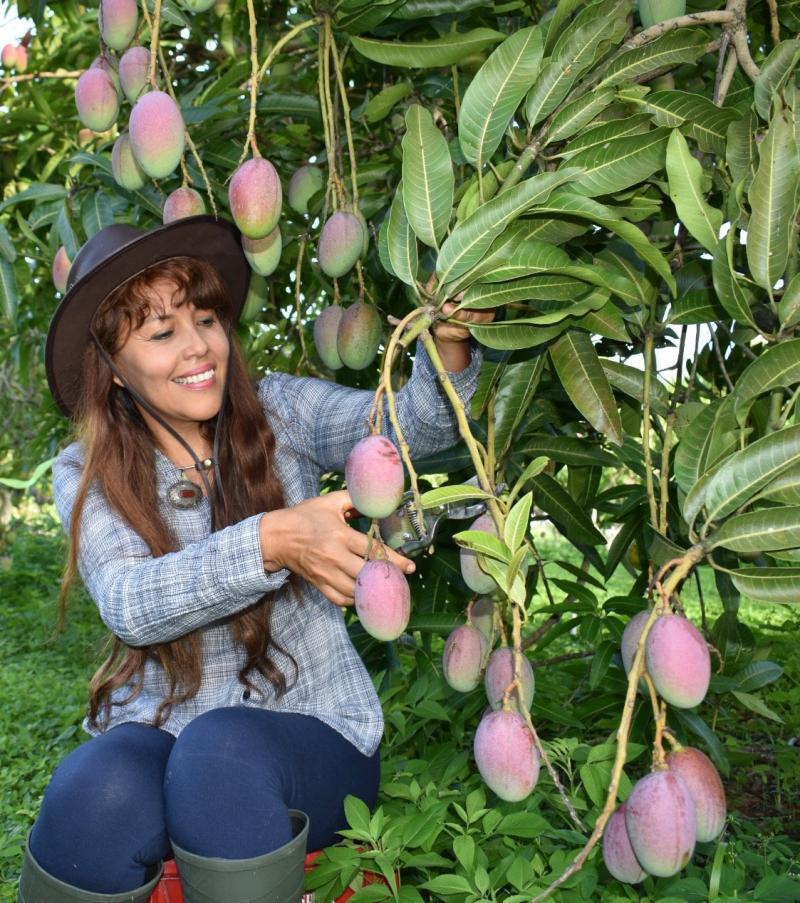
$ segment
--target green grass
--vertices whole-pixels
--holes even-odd
[[[64,632],[53,638],[57,591],[66,550],[51,510],[42,509],[15,524],[0,558],[0,665],[0,808],[3,840],[0,846],[0,903],[14,902],[24,839],[36,815],[44,789],[57,762],[85,737],[80,727],[85,708],[87,682],[99,660],[104,633],[92,603],[77,592]],[[773,660],[785,669],[782,677],[753,694],[773,717],[748,709],[729,694],[718,694],[702,714],[713,724],[732,766],[726,784],[732,814],[718,860],[701,860],[669,896],[628,896],[598,868],[595,859],[578,890],[565,891],[556,901],[645,899],[702,900],[716,873],[721,888],[718,900],[741,899],[780,903],[800,898],[800,809],[800,748],[789,741],[800,736],[800,709],[797,705],[800,665],[796,652],[800,629],[800,610],[787,606],[768,606],[743,600],[741,615],[752,633],[752,645],[729,659],[725,673],[747,661]],[[452,695],[440,687],[421,695],[419,703],[408,705],[412,672],[420,675],[420,649],[400,653],[406,673],[391,681],[384,698],[388,728],[385,795],[388,827],[406,805],[417,811],[421,804],[399,800],[409,762],[438,750],[443,770],[449,767],[448,743],[464,757],[463,787],[479,787],[468,752],[481,702],[472,699],[448,722],[435,707],[450,706]],[[586,706],[590,660],[579,660],[567,666],[537,670],[537,700],[533,709],[540,733],[551,749],[604,742],[611,735],[618,709],[593,721],[590,736],[574,737],[567,728],[536,712],[549,693],[565,708]],[[529,847],[530,841],[513,841],[521,862],[541,860],[544,871],[555,868],[575,842],[551,841],[548,866],[542,848]],[[563,635],[536,658],[589,649],[606,634],[578,629]],[[628,595],[634,576],[620,568],[602,591],[595,589],[602,632],[616,616],[603,613],[602,604],[608,597]],[[702,570],[705,619],[712,625],[722,611],[710,570]],[[534,805],[558,823],[559,802],[544,776]],[[540,544],[545,559],[565,558],[576,564],[578,558],[565,543],[546,537]],[[700,605],[696,585],[690,581],[681,599],[689,614],[699,621]],[[438,873],[430,867],[418,874],[408,856],[398,864],[408,868],[408,885]],[[619,684],[619,670],[613,663],[601,687]],[[431,648],[427,664],[438,667],[439,638]],[[562,768],[580,783],[568,752]],[[451,839],[435,853],[453,858]],[[549,578],[572,576],[548,564]],[[416,682],[437,680],[430,667]],[[442,794],[434,787],[430,805],[440,805]],[[528,627],[535,628],[546,616],[537,612]],[[556,603],[566,594],[553,583]],[[502,849],[512,848],[512,840],[505,838]],[[426,771],[436,774],[435,761]]]

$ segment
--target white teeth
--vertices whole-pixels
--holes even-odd
[[[213,369],[187,377],[179,378],[175,378],[174,381],[179,384],[192,384],[205,381],[213,377],[214,373]]]

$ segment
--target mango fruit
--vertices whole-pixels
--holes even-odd
[[[637,0],[638,11],[642,27],[646,29],[663,21],[684,15],[686,8],[686,0]]]
[[[481,631],[486,638],[489,649],[494,645],[497,617],[495,602],[489,597],[485,596],[481,596],[474,601],[471,606],[469,612],[469,620],[475,627]]]
[[[304,165],[297,169],[291,177],[287,190],[287,198],[290,207],[298,213],[307,214],[309,200],[323,189],[325,182],[325,177],[321,169],[312,165]]]
[[[626,675],[629,675],[642,632],[650,614],[649,610],[644,610],[639,612],[629,620],[624,629],[621,642],[621,655],[624,668]]]
[[[129,190],[136,190],[142,188],[147,183],[147,176],[141,168],[133,153],[128,132],[123,132],[116,140],[112,149],[112,173],[115,181],[123,188]]]
[[[282,188],[277,172],[268,159],[257,157],[246,161],[234,172],[229,185],[229,202],[232,215],[236,224],[244,236],[251,239],[258,239],[266,237],[277,227],[281,211],[282,199]]]
[[[471,550],[463,548],[460,551],[460,564],[462,577],[467,586],[475,593],[486,594],[490,593],[497,589],[497,585],[494,579],[480,568],[476,554]],[[497,536],[496,526],[490,514],[486,513],[481,515],[469,526],[469,530],[479,530]]]
[[[104,71],[109,77],[114,85],[118,98],[121,96],[121,84],[118,69],[118,61],[115,55],[109,51],[105,51],[104,53],[94,59],[89,68],[98,68]]]
[[[152,91],[141,96],[133,107],[129,122],[130,139],[133,151],[139,164],[146,174],[155,179],[166,178],[176,169],[184,152],[185,140],[184,122],[180,110],[175,102],[167,93],[160,91]]]
[[[390,641],[400,636],[407,626],[410,616],[410,589],[405,576],[399,568],[388,560],[368,560],[361,569],[356,579],[355,592],[355,606],[356,612],[365,630],[372,636],[379,640]]]
[[[372,363],[377,353],[382,337],[382,324],[380,315],[373,305],[358,301],[343,311],[337,332],[337,350],[342,363],[351,369],[358,370],[364,369]]]
[[[519,713],[502,709],[484,714],[477,729],[474,742],[474,752],[479,771],[485,783],[503,800],[517,802],[526,798],[532,791],[538,779],[540,764],[539,755],[525,720]]]
[[[21,44],[16,47],[16,70],[19,74],[23,74],[27,70],[28,64],[28,51],[25,45]]]
[[[404,473],[403,464],[398,450],[388,438],[378,435],[371,435],[360,440],[353,448],[347,458],[345,466],[345,477],[348,491],[355,508],[367,517],[374,518],[386,517],[400,505],[404,490]]]
[[[626,802],[625,823],[635,857],[646,872],[659,877],[669,877],[680,871],[689,861],[693,855],[696,839],[696,819],[695,806],[688,787],[678,775],[669,770],[658,770],[644,777],[635,784]]]
[[[119,98],[115,87],[110,77],[102,68],[88,68],[78,79],[75,89],[75,100],[79,118],[84,125],[96,132],[105,131],[115,123],[119,112]]]
[[[406,510],[400,508],[383,518],[379,519],[379,529],[383,542],[392,549],[397,549],[406,542],[418,538]]]
[[[52,278],[55,289],[62,294],[66,292],[67,281],[71,265],[70,261],[64,246],[60,246],[57,251],[52,264]]]
[[[274,272],[280,262],[282,250],[282,239],[280,228],[276,227],[273,231],[263,238],[259,239],[250,239],[245,236],[242,237],[242,244],[245,255],[253,271],[263,276],[269,276]]]
[[[349,211],[337,211],[324,224],[321,231],[318,247],[318,258],[321,269],[329,277],[338,278],[349,272],[363,253],[366,235],[362,219]]]
[[[613,877],[620,881],[630,884],[637,884],[644,880],[647,876],[635,856],[627,831],[625,820],[626,803],[622,803],[611,816],[605,828],[602,843],[602,852],[605,865]]]
[[[497,710],[502,707],[506,689],[512,682],[514,678],[514,650],[509,647],[502,647],[493,651],[489,657],[486,667],[484,682],[487,699],[492,709]],[[523,702],[527,711],[531,709],[534,695],[535,684],[534,673],[528,658],[522,653],[521,658],[521,678]],[[509,697],[509,703],[513,709],[518,709],[519,699],[515,689]]]
[[[659,695],[669,704],[679,708],[691,708],[702,702],[708,690],[711,672],[709,649],[701,633],[691,622],[682,616],[667,614],[656,619],[646,639],[646,664],[647,670]]]
[[[119,78],[121,89],[127,99],[131,104],[135,104],[147,85],[148,81],[150,58],[150,53],[147,48],[140,46],[134,46],[125,51],[119,62]]]
[[[123,51],[131,42],[136,33],[138,22],[138,5],[136,0],[100,0],[98,15],[100,31],[103,42],[109,47],[118,51]]]
[[[0,61],[4,69],[11,70],[15,70],[17,65],[17,47],[13,44],[9,43],[4,45],[0,54]]]
[[[337,343],[337,334],[343,311],[341,305],[335,304],[324,308],[315,320],[313,332],[315,347],[320,358],[325,366],[332,370],[339,370],[343,364],[338,352]]]
[[[166,199],[162,213],[162,218],[164,224],[180,219],[205,214],[205,203],[202,195],[193,188],[187,186],[183,186],[169,193]]]
[[[444,647],[442,665],[444,678],[452,689],[462,692],[469,692],[479,685],[487,644],[486,639],[478,629],[469,624],[464,624],[455,628],[449,635]]]
[[[695,804],[697,840],[703,842],[711,841],[717,838],[723,829],[727,813],[726,799],[723,785],[719,773],[709,758],[701,751],[695,748],[685,747],[674,750],[667,755],[666,759],[669,770],[682,778],[690,793]]]

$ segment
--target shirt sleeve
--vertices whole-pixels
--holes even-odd
[[[327,380],[297,377],[275,373],[261,383],[262,403],[268,415],[277,414],[282,427],[287,428],[298,451],[312,458],[321,470],[343,472],[346,459],[354,444],[369,433],[369,417],[374,405],[374,392],[341,386]],[[410,379],[395,395],[399,423],[409,447],[412,459],[445,450],[454,444],[458,437],[457,420],[432,363],[422,344],[417,343]],[[464,370],[448,375],[462,403],[468,406],[476,387],[482,360],[482,352],[477,344],[471,342],[471,361]],[[398,444],[388,412],[388,402],[384,401],[382,433]]]
[[[129,646],[140,646],[169,641],[254,604],[264,593],[278,589],[289,578],[286,569],[268,574],[264,570],[259,539],[259,515],[253,516],[161,557],[153,557],[145,542],[111,507],[98,488],[89,489],[81,519],[78,568],[87,590],[97,605],[103,622],[118,637]],[[53,471],[55,501],[64,529],[68,531],[73,506],[80,482],[83,462],[74,444],[59,457]]]

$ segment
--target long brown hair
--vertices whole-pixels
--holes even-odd
[[[97,341],[112,358],[151,312],[153,281],[164,280],[175,285],[177,305],[189,301],[195,308],[214,311],[231,335],[228,390],[224,415],[225,434],[219,444],[219,469],[225,484],[224,503],[219,499],[215,512],[217,529],[258,513],[284,507],[284,494],[274,467],[275,437],[263,413],[232,329],[230,305],[224,284],[213,267],[194,258],[182,257],[160,262],[122,285],[103,301],[92,324]],[[155,558],[179,549],[178,542],[159,514],[153,437],[128,391],[114,383],[110,369],[94,342],[90,342],[84,355],[82,399],[75,416],[77,438],[84,444],[85,464],[70,521],[68,558],[58,603],[62,619],[69,590],[77,574],[81,518],[90,485],[97,485],[110,505],[144,539]],[[146,661],[155,659],[166,675],[170,691],[156,711],[155,725],[163,725],[173,706],[191,698],[199,691],[203,670],[201,634],[196,630],[173,641],[132,648],[113,635],[109,638],[110,652],[90,683],[89,721],[97,727],[108,723],[114,690],[132,684],[131,694],[113,705],[127,704],[141,691]],[[271,659],[270,650],[281,648],[273,641],[269,623],[274,599],[271,593],[229,620],[233,639],[244,647],[247,657],[238,677],[245,686],[253,688],[249,676],[254,670],[269,680],[279,696],[287,690],[286,678]],[[201,425],[205,437],[212,441],[217,417]]]

